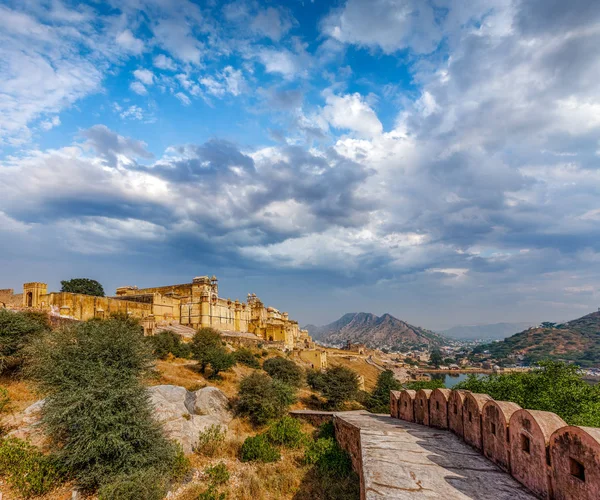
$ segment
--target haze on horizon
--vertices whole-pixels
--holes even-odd
[[[594,311],[600,302],[600,2],[589,0],[363,0],[274,2],[265,0],[203,1],[128,0],[97,2],[3,0],[0,4],[0,231],[2,262],[0,286],[19,289],[24,281],[41,280],[57,291],[61,279],[88,277],[99,280],[110,294],[120,285],[150,286],[189,281],[196,275],[217,274],[223,295],[243,299],[249,291],[303,323],[327,324],[349,311],[388,312],[412,324],[438,330],[460,324],[563,321]]]

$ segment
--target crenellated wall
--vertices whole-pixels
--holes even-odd
[[[392,391],[390,395],[391,417],[439,428],[448,428],[511,475],[539,498],[561,500],[600,500],[600,429],[568,425],[554,413],[523,409],[513,402],[495,401],[485,394],[475,394],[468,391],[452,391],[445,389],[437,389],[433,391]]]

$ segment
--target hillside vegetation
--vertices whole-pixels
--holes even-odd
[[[516,334],[502,341],[477,347],[472,353],[477,354],[485,354],[490,358],[497,360],[512,360],[521,358],[527,362],[534,362],[545,359],[575,362],[583,367],[600,366],[600,312],[595,312],[579,318],[562,324],[544,323],[539,327],[531,328]]]

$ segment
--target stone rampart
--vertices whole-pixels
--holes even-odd
[[[513,402],[495,401],[486,394],[475,394],[468,391],[453,391],[446,389],[437,389],[433,391],[393,391],[390,396],[392,417],[439,428],[448,428],[507,472],[539,498],[562,500],[600,500],[600,429],[567,425],[560,417],[550,412],[523,409]]]

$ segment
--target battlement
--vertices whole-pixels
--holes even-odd
[[[591,500],[600,498],[600,429],[578,426],[569,426],[555,413],[524,409],[512,402],[495,401],[486,394],[475,394],[469,391],[436,389],[415,391],[391,391],[390,396],[391,417],[451,431],[508,473],[539,498],[563,500]]]

